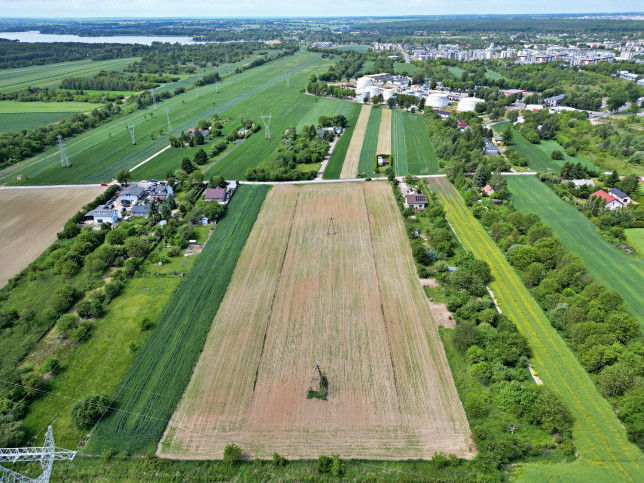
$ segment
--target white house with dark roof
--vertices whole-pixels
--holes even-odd
[[[174,194],[171,186],[161,184],[152,187],[149,192],[149,196],[153,199],[159,201],[163,201],[169,196]]]
[[[147,218],[149,214],[149,205],[147,204],[138,204],[134,206],[133,206],[131,211],[131,215],[135,217],[142,217]]]
[[[616,188],[611,188],[608,193],[614,198],[619,200],[623,205],[627,205],[633,202],[632,198],[627,195],[620,190]]]
[[[412,208],[416,211],[418,211],[426,208],[427,200],[424,194],[420,193],[410,193],[405,196],[405,201],[404,206],[407,208]]]
[[[107,208],[106,205],[99,205],[94,209],[88,212],[84,217],[93,219],[95,223],[99,224],[104,223],[115,223],[119,219],[117,210],[112,208]]]

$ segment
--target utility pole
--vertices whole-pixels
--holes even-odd
[[[54,461],[72,461],[76,455],[76,451],[57,448],[54,441],[52,426],[49,426],[45,435],[44,446],[40,447],[0,448],[0,481],[5,482],[17,482],[24,483],[28,482],[47,483],[49,482]],[[41,475],[35,478],[31,478],[2,466],[3,463],[15,463],[18,462],[40,462],[43,472]]]
[[[61,160],[61,165],[63,168],[67,168],[71,166],[69,159],[64,146],[63,139],[61,135],[57,135],[57,142],[60,150]]]
[[[329,222],[327,230],[327,235],[333,234],[333,235],[337,234],[336,229],[335,231],[334,221],[332,217],[329,220]]]
[[[136,143],[134,132],[135,125],[128,125],[127,128],[130,133],[132,141],[132,144],[135,145]]]
[[[272,120],[272,116],[270,113],[268,116],[262,115],[260,117],[262,120],[264,124],[265,128],[265,137],[266,139],[270,139],[270,133],[269,129],[271,118]]]
[[[172,133],[172,129],[169,114],[169,109],[167,105],[166,107],[166,113],[167,117],[168,131],[170,133]]]

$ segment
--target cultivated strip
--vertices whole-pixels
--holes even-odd
[[[376,154],[392,154],[392,109],[383,109],[381,117],[378,138],[377,150]]]
[[[369,105],[363,105],[351,138],[351,142],[348,147],[342,170],[340,174],[340,179],[355,178],[358,171],[358,167],[360,159],[360,154],[362,149],[363,141],[366,131],[372,107]]]

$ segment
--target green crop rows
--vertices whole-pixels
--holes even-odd
[[[382,113],[382,108],[373,108],[370,114],[364,138],[359,160],[358,173],[365,173],[368,175],[374,174],[374,160],[376,155],[376,151],[378,143],[379,130]]]
[[[347,118],[357,103],[341,100],[321,97],[317,97],[311,109],[303,116],[298,121],[296,126],[299,131],[304,125],[313,125],[317,126],[318,120],[321,116],[331,117],[335,115],[342,114]]]
[[[90,453],[98,453],[107,448],[132,452],[154,451],[188,382],[201,351],[212,322],[225,293],[237,261],[259,212],[269,187],[244,185],[240,188],[230,203],[225,217],[220,221],[191,270],[165,307],[154,330],[137,356],[127,374],[113,404],[118,409],[107,414],[96,428],[85,449]]]
[[[50,124],[61,120],[73,114],[73,112],[33,112],[29,113],[5,113],[0,115],[0,133],[14,132],[24,129],[32,129],[44,124]]]
[[[347,116],[348,123],[345,131],[336,145],[325,171],[323,175],[323,179],[339,179],[343,164],[344,159],[351,140],[357,119],[361,109],[361,104],[353,103],[350,111]]]
[[[127,58],[125,59],[116,59],[101,61],[86,60],[34,66],[0,70],[0,92],[7,92],[21,89],[27,87],[54,88],[58,87],[63,78],[73,76],[93,76],[102,70],[121,71],[130,64],[141,59],[139,58]]]
[[[642,291],[644,284],[644,261],[629,257],[611,246],[596,230],[594,224],[574,207],[557,196],[549,187],[532,176],[507,176],[508,186],[512,193],[516,209],[524,213],[536,213],[553,228],[556,236],[560,238],[566,248],[581,258],[590,274],[598,281],[619,292],[627,303],[630,313],[639,320],[640,324],[644,329],[644,295]]]
[[[531,170],[536,171],[545,171],[549,169],[554,171],[558,171],[565,161],[578,162],[587,167],[594,170],[599,169],[583,157],[571,157],[564,154],[564,160],[560,161],[556,161],[550,158],[550,154],[554,149],[558,149],[563,152],[565,150],[554,141],[543,141],[538,144],[532,144],[521,135],[514,127],[510,127],[513,132],[511,147],[525,156]],[[499,133],[503,132],[510,126],[510,122],[502,122],[494,125],[493,129]]]
[[[392,151],[396,176],[405,175],[409,173],[414,175],[425,174],[433,174],[438,172],[438,161],[432,144],[429,138],[425,122],[422,116],[394,110],[392,120]]]
[[[575,473],[572,468],[592,475],[594,481],[622,481],[627,480],[642,481],[644,475],[642,454],[637,447],[628,442],[625,431],[608,403],[600,394],[591,379],[549,321],[501,251],[465,205],[459,194],[445,178],[434,178],[427,182],[431,189],[438,192],[446,210],[447,217],[464,247],[473,252],[474,256],[488,262],[492,271],[493,281],[490,285],[501,309],[517,326],[519,330],[528,340],[533,352],[533,364],[545,384],[560,395],[570,408],[576,420],[573,431],[574,440],[579,460],[573,464],[542,465],[526,465],[522,471],[531,471],[530,479],[545,478],[551,482],[555,476]]]

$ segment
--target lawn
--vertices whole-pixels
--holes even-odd
[[[448,66],[448,70],[458,78],[460,79],[464,70],[458,67],[452,66]]]
[[[491,70],[487,69],[485,73],[485,76],[486,78],[496,80],[503,77],[499,74]]]
[[[185,389],[201,351],[214,317],[223,298],[234,269],[268,190],[268,186],[247,185],[240,187],[229,204],[225,216],[219,223],[190,271],[163,309],[157,324],[134,360],[114,397],[113,405],[118,409],[107,414],[93,432],[93,436],[85,447],[86,453],[97,454],[108,448],[144,453],[155,450],[168,421]]]
[[[350,111],[347,116],[347,125],[332,154],[323,176],[324,179],[338,179],[342,170],[343,164],[353,133],[361,109],[361,105],[357,103],[352,103]]]
[[[86,60],[25,67],[0,70],[0,92],[8,92],[28,87],[51,88],[57,88],[65,77],[89,77],[95,75],[101,70],[116,71],[121,71],[134,62],[141,58],[127,58],[101,61]]]
[[[508,186],[513,196],[515,208],[524,213],[532,212],[540,215],[544,222],[551,226],[566,248],[581,258],[590,274],[598,281],[619,292],[626,302],[630,313],[639,320],[640,324],[644,329],[644,296],[642,292],[644,285],[644,260],[631,258],[610,245],[596,230],[595,225],[573,206],[558,197],[549,187],[532,176],[507,176]]]
[[[564,160],[558,161],[551,159],[550,154],[553,150],[557,149],[563,152],[565,151],[559,144],[552,140],[542,141],[538,144],[533,144],[526,140],[513,126],[511,128],[509,122],[505,121],[492,125],[493,129],[499,133],[503,133],[509,126],[513,132],[511,144],[511,148],[521,153],[527,158],[529,168],[534,171],[543,171],[550,170],[558,172],[565,161],[576,163],[579,162],[590,169],[595,170],[599,169],[586,159],[580,156],[576,157],[567,156],[564,152]]]
[[[376,107],[371,109],[371,111],[368,122],[362,145],[357,172],[372,175],[374,172],[374,166],[379,134],[380,124],[383,108],[378,108]]]
[[[22,184],[54,184],[92,183],[112,180],[119,170],[131,168],[168,145],[167,124],[164,107],[169,107],[173,133],[177,134],[195,126],[200,119],[208,119],[215,112],[221,115],[239,116],[249,114],[245,119],[257,119],[261,112],[282,101],[289,101],[298,95],[296,87],[286,90],[283,85],[283,73],[286,68],[294,72],[290,83],[304,83],[310,74],[330,62],[322,59],[319,55],[306,53],[284,58],[228,78],[219,83],[219,94],[214,84],[201,87],[199,99],[192,90],[159,103],[160,109],[155,112],[151,107],[136,111],[66,141],[67,152],[73,166],[64,169],[60,167],[58,148],[52,147],[34,157],[0,171],[0,183],[20,184],[14,178],[21,173],[29,174],[30,179]],[[227,165],[226,174],[233,178],[243,177],[248,167],[255,166],[275,148],[267,151],[263,149],[243,151],[234,161],[241,159],[237,166]],[[279,132],[280,124],[292,123],[305,111],[299,107],[291,118],[283,117],[273,120],[275,131]],[[126,126],[134,124],[137,145],[132,145]],[[295,106],[279,105],[280,114],[290,110]],[[271,90],[278,82],[282,87],[280,96],[279,89]],[[254,137],[263,137],[261,132]]]
[[[640,255],[644,256],[644,228],[634,228],[625,230],[627,239],[632,246],[637,249]]]
[[[532,363],[539,376],[549,388],[559,394],[570,408],[576,420],[573,430],[573,435],[578,459],[575,463],[542,465],[536,463],[521,466],[520,475],[530,474],[530,480],[570,477],[577,470],[597,481],[619,481],[630,480],[641,481],[644,477],[643,467],[644,459],[638,448],[627,440],[626,432],[607,401],[602,397],[591,379],[561,337],[553,327],[516,272],[509,264],[501,251],[465,205],[460,195],[445,178],[433,178],[428,180],[429,188],[438,192],[446,210],[447,217],[464,247],[473,252],[474,256],[488,262],[491,268],[493,280],[490,285],[501,309],[517,326],[520,332],[527,338],[533,353]]]
[[[422,115],[408,113],[398,110],[393,111],[392,134],[393,162],[396,175],[405,175],[409,173],[414,175],[438,173],[438,161],[429,137],[426,124]]]
[[[415,73],[418,72],[419,68],[414,64],[412,63],[396,62],[394,64],[395,73],[397,74],[401,74],[404,72],[411,76]]]

